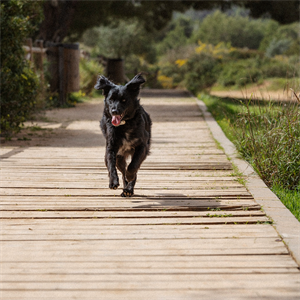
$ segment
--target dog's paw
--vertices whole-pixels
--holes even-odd
[[[134,193],[133,190],[125,189],[123,189],[123,191],[121,195],[123,197],[132,197]]]
[[[110,189],[114,189],[114,190],[118,188],[119,186],[119,180],[117,179],[112,179],[114,180],[110,180],[109,187]]]

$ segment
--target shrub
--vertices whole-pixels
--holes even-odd
[[[217,80],[218,69],[219,67],[217,59],[210,54],[206,53],[196,53],[188,59],[186,64],[183,67],[186,74],[184,78],[185,87],[193,93],[195,94],[204,89],[211,87]]]
[[[83,34],[82,40],[84,44],[90,47],[94,47],[93,50],[95,55],[101,55],[110,58],[125,58],[133,54],[149,56],[149,60],[155,59],[155,55],[152,44],[148,42],[151,39],[150,34],[146,33],[144,28],[137,22],[133,22],[129,23],[124,21],[115,22],[110,23],[110,26],[102,26],[89,29]]]
[[[290,47],[286,50],[284,54],[288,56],[298,56],[299,58],[300,48],[300,38],[296,38],[298,39],[293,40]]]
[[[162,56],[159,62],[159,76],[158,80],[162,86],[166,86],[166,77],[173,79],[167,81],[168,82],[167,86],[170,88],[175,88],[179,86],[183,82],[185,74],[188,70],[184,66],[190,57],[194,55],[196,47],[195,45],[185,46],[181,47],[176,50],[172,49],[168,50],[164,56]]]
[[[290,47],[292,43],[292,41],[288,39],[282,39],[278,40],[274,38],[271,42],[266,50],[266,54],[265,52],[266,57],[273,57],[276,55],[280,55],[286,52]]]
[[[269,105],[259,107],[255,110],[251,110],[250,103],[247,103],[245,113],[240,113],[239,117],[235,122],[235,130],[237,139],[235,143],[237,148],[242,154],[254,167],[258,173],[268,186],[273,186],[278,185],[291,190],[300,189],[300,112],[298,104],[284,104],[278,105],[270,103]]]
[[[215,13],[206,17],[200,25],[199,29],[193,33],[193,41],[201,40],[201,41],[215,45],[220,42],[231,43],[232,46],[241,48],[246,47],[252,49],[258,49],[261,42],[264,37],[265,31],[268,21],[260,20],[254,20],[244,16],[239,15],[229,16],[224,13],[220,11],[216,11]]]
[[[162,41],[157,45],[159,55],[165,53],[169,50],[173,49],[174,50],[181,48],[188,43],[188,40],[192,34],[193,28],[191,19],[190,19],[186,17],[180,17],[180,18],[171,22],[166,30],[167,32],[164,37]]]
[[[261,68],[264,78],[272,78],[276,77],[283,78],[293,78],[299,76],[299,62],[294,64],[291,64],[288,60],[277,58],[278,59],[265,60]]]
[[[30,1],[20,1],[12,0],[10,1],[5,1],[1,3],[1,28],[6,30],[1,30],[1,109],[1,134],[8,136],[13,132],[20,130],[20,127],[33,111],[38,88],[38,81],[36,76],[30,68],[29,64],[24,58],[24,52],[22,48],[24,39],[32,33],[37,23],[41,21],[42,9],[42,2]]]
[[[218,78],[218,82],[224,86],[230,86],[234,85],[239,86],[245,86],[246,84],[259,81],[262,77],[262,73],[259,65],[260,60],[251,58],[251,59],[242,60],[225,62]]]
[[[94,91],[94,86],[97,80],[97,76],[100,74],[103,74],[104,70],[102,66],[96,61],[95,60],[91,60],[81,59],[80,62],[80,90],[87,95]]]
[[[153,88],[160,88],[162,87],[158,81],[157,77],[159,72],[159,68],[156,64],[152,64],[146,59],[142,56],[140,56],[132,54],[133,55],[131,55],[125,59],[125,72],[128,79],[132,78],[137,74],[141,72],[146,76],[146,82],[144,86],[145,86]]]

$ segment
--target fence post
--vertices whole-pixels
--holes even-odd
[[[51,92],[59,92],[59,101],[60,105],[66,104],[67,93],[74,92],[79,90],[79,63],[80,57],[79,48],[79,44],[59,44],[49,43],[47,52],[49,64],[49,70],[51,77],[50,82]]]
[[[29,47],[30,59],[30,61],[34,68],[33,59],[33,53],[32,44],[32,40],[33,39],[29,38],[27,39],[26,40],[27,46]]]

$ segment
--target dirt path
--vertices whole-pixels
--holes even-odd
[[[260,86],[247,88],[241,88],[240,90],[218,91],[211,91],[210,94],[216,96],[221,97],[225,97],[243,99],[255,99],[262,100],[285,101],[296,101],[296,99],[292,91],[288,90],[286,90],[270,91],[268,88],[268,84],[265,84]]]

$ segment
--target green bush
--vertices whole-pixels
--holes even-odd
[[[257,20],[254,20],[244,16],[238,15],[229,16],[224,13],[220,11],[216,11],[215,13],[206,17],[200,25],[198,30],[195,31],[192,38],[195,42],[199,40],[203,42],[208,43],[215,45],[221,42],[230,43],[234,47],[242,48],[246,47],[252,49],[258,49],[262,40],[263,40],[265,33],[265,29],[269,22],[261,19]]]
[[[277,22],[273,21],[269,21],[265,34],[264,38],[261,42],[259,49],[263,51],[266,51],[269,57],[279,54],[287,53],[290,55],[299,55],[299,22],[294,23],[286,25],[282,25],[280,26]]]
[[[187,62],[183,67],[185,74],[184,80],[185,86],[188,90],[195,94],[200,91],[204,89],[210,88],[217,80],[219,69],[219,64],[217,59],[211,55],[207,53],[198,53],[200,54],[195,54],[190,57]]]
[[[87,95],[91,94],[94,90],[94,86],[97,80],[97,76],[100,74],[104,74],[104,69],[97,61],[93,60],[90,60],[82,59],[81,58],[79,68],[80,66],[80,89],[83,93]]]
[[[36,76],[30,68],[29,64],[24,58],[24,53],[22,46],[25,38],[29,36],[35,29],[35,25],[41,21],[42,9],[42,2],[32,1],[20,1],[13,0],[9,1],[5,1],[1,3],[1,56],[1,134],[8,136],[13,132],[19,130],[23,122],[27,119],[34,109],[38,86],[38,81]]]
[[[287,58],[285,57],[271,58],[273,59],[256,57],[257,58],[242,59],[234,61],[232,60],[227,61],[223,61],[222,69],[218,77],[218,84],[225,86],[232,86],[234,85],[240,87],[245,86],[246,84],[259,82],[264,79],[277,77],[280,78],[293,78],[299,76],[299,61],[296,61],[294,57]]]
[[[251,59],[224,62],[222,70],[219,75],[218,79],[218,83],[224,86],[230,86],[234,85],[239,86],[244,86],[249,83],[258,82],[262,77],[262,73],[260,70],[260,66],[259,64],[260,60],[251,58]]]
[[[146,87],[155,88],[161,88],[161,86],[158,81],[157,78],[159,70],[159,69],[158,65],[154,64],[152,64],[146,59],[142,56],[132,54],[125,59],[125,72],[128,79],[132,78],[137,74],[141,72],[145,77],[146,75],[146,82],[144,86]]]
[[[300,48],[300,38],[296,38],[298,39],[293,40],[291,44],[291,45],[288,50],[285,51],[284,55],[291,56],[298,56],[299,58]]]
[[[299,57],[297,62],[294,58],[295,57],[290,57],[289,59],[282,57],[277,57],[279,58],[271,59],[264,59],[262,62],[261,69],[264,78],[272,78],[276,77],[281,78],[294,78],[300,75],[299,68],[300,70]]]
[[[284,54],[290,47],[292,43],[293,42],[289,39],[282,39],[278,40],[274,38],[270,43],[266,51],[265,55],[268,57],[275,57],[273,56]]]
[[[93,56],[101,55],[111,59],[120,58],[126,58],[132,54],[148,56],[149,60],[153,60],[153,54],[155,57],[155,51],[153,50],[153,46],[151,42],[149,44],[150,34],[146,33],[144,28],[137,22],[114,21],[108,26],[102,26],[89,29],[83,34],[82,41],[87,47],[93,47]]]
[[[187,44],[193,30],[193,27],[192,20],[186,17],[181,17],[171,22],[167,28],[164,30],[166,31],[165,35],[160,43],[158,43],[157,47],[159,55],[160,54],[164,54],[169,50],[176,50],[183,47],[183,46]]]

